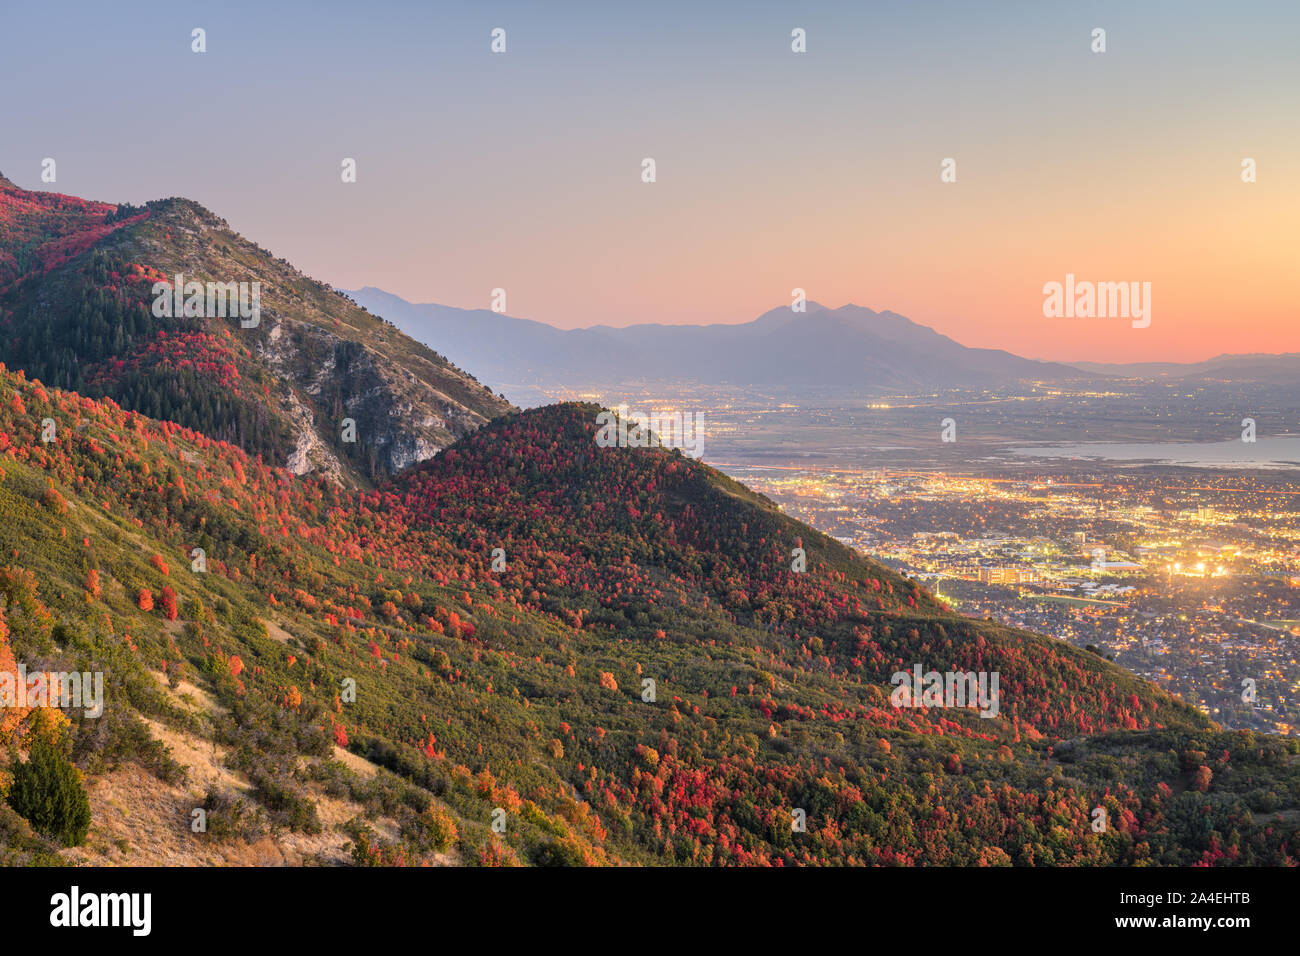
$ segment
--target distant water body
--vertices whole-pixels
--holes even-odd
[[[1017,446],[1010,449],[1015,455],[1064,459],[1086,459],[1113,461],[1136,461],[1207,468],[1276,469],[1300,469],[1300,435],[1260,436],[1254,444],[1233,440],[1214,443],[1114,443],[1094,442],[1066,445]]]

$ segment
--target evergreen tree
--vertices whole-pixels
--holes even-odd
[[[76,768],[57,745],[39,738],[32,748],[27,763],[18,763],[13,770],[13,781],[7,798],[15,811],[28,820],[37,831],[68,846],[76,846],[84,843],[91,820],[91,812],[87,795]]]

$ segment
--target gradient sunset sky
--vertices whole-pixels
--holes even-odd
[[[409,299],[482,309],[496,286],[507,289],[509,313],[569,328],[597,324],[743,322],[788,301],[795,286],[823,304],[891,309],[973,346],[998,347],[1036,358],[1103,361],[1196,360],[1225,352],[1300,351],[1300,3],[1154,2],[667,3],[187,2],[107,4],[101,2],[7,4],[0,33],[0,84],[6,92],[0,170],[19,185],[117,202],[181,195],[198,200],[273,253],[336,287],[378,286]],[[1134,330],[1125,319],[1044,319],[1042,286],[1069,273],[1088,280],[1151,282],[1152,325]],[[40,183],[41,159],[57,159],[58,184]],[[357,158],[358,183],[340,182],[341,158]],[[507,29],[508,53],[489,52],[492,28]],[[206,29],[208,53],[190,53],[191,28]],[[656,158],[658,183],[641,183],[641,158]],[[808,53],[791,53],[792,28],[807,30]],[[957,159],[957,183],[939,181],[943,158]],[[1258,182],[1241,182],[1243,158],[1257,160]],[[1107,53],[1091,52],[1093,28],[1107,30]]]

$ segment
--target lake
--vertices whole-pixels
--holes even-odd
[[[1109,461],[1137,461],[1207,468],[1233,468],[1300,469],[1300,435],[1285,434],[1274,436],[1260,436],[1253,444],[1234,440],[1212,443],[1180,442],[1158,443],[1117,443],[1091,442],[1067,445],[1015,446],[1009,449],[1015,455],[1064,459],[1097,459]]]

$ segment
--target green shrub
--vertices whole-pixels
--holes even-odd
[[[426,810],[418,816],[413,827],[416,846],[422,851],[447,852],[458,839],[459,832],[454,815],[445,807],[431,803]]]
[[[13,779],[8,798],[13,809],[28,820],[37,831],[68,846],[76,846],[84,843],[91,820],[91,812],[87,795],[76,768],[57,746],[39,739],[33,746],[26,763],[18,763],[13,769]]]
[[[206,812],[206,832],[212,840],[223,841],[237,838],[252,843],[264,834],[266,827],[261,810],[251,805],[237,794],[224,792],[214,786],[209,786],[202,807]]]

